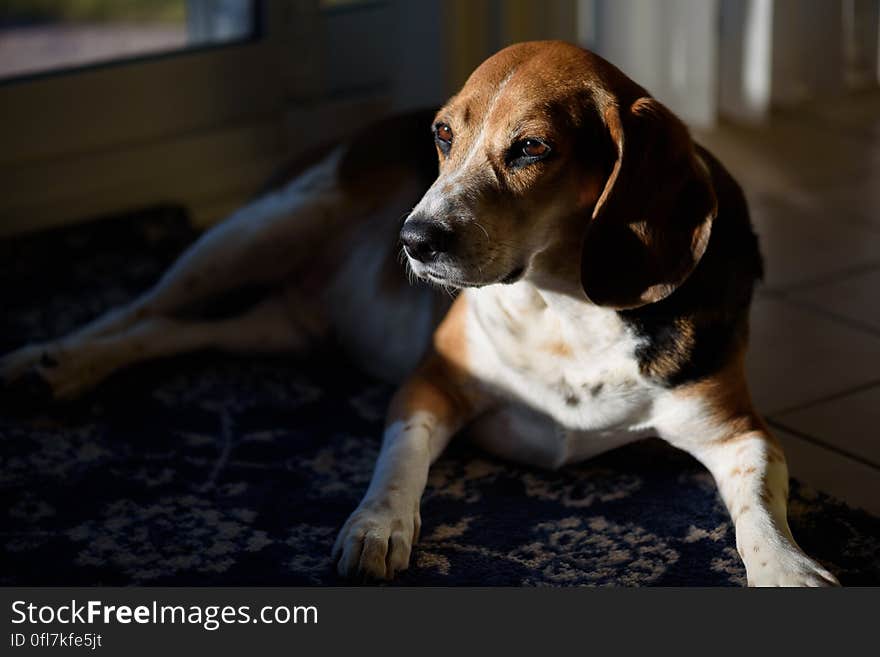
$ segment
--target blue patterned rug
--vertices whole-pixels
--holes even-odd
[[[214,354],[198,354],[151,364],[120,374],[78,404],[39,411],[0,411],[0,523],[0,585],[341,585],[328,559],[335,533],[364,492],[379,445],[383,414],[392,389],[351,371],[324,353],[303,362],[288,358],[235,358]],[[586,464],[551,474],[490,459],[463,444],[454,444],[432,472],[423,504],[423,536],[401,585],[740,585],[745,581],[731,526],[708,473],[689,457],[655,440],[617,450]],[[194,235],[181,211],[167,208],[0,243],[0,354],[24,342],[62,334],[150,285]],[[880,520],[795,483],[792,490],[791,525],[803,548],[830,568],[844,584],[880,585]]]

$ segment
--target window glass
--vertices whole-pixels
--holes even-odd
[[[128,58],[171,52],[201,46],[234,42],[253,37],[255,30],[256,0],[3,0],[0,4],[0,78],[9,78],[78,67]]]

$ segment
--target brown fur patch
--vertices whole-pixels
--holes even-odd
[[[736,522],[743,514],[747,513],[750,509],[750,505],[744,505],[738,510],[732,514],[732,519]]]
[[[723,442],[730,443],[755,437],[755,432],[769,433],[763,420],[753,408],[745,377],[744,368],[745,349],[743,345],[733,356],[722,369],[715,374],[698,382],[676,388],[676,394],[684,397],[697,398],[703,401],[709,409],[713,422],[725,428]]]
[[[672,339],[661,352],[648,363],[645,370],[648,375],[656,379],[665,380],[673,376],[681,367],[682,363],[690,359],[695,341],[696,329],[693,317],[682,317],[672,320]]]
[[[570,345],[562,341],[552,341],[542,345],[541,349],[551,354],[561,357],[570,357],[573,353]]]
[[[388,415],[388,422],[408,418],[418,412],[427,412],[448,426],[457,428],[472,414],[479,400],[479,395],[468,372],[468,354],[465,330],[466,300],[464,295],[459,295],[436,331],[434,337],[434,349],[426,358],[410,379],[400,388],[392,401]]]
[[[784,454],[780,446],[775,442],[768,444],[767,453],[767,460],[768,464],[779,463],[784,463],[785,459]]]
[[[446,362],[460,372],[467,372],[469,364],[466,331],[467,303],[465,295],[460,294],[453,303],[444,319],[438,327],[434,335],[434,348],[436,353]]]

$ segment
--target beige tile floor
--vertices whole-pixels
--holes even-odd
[[[754,128],[728,125],[694,135],[726,164],[745,189],[766,262],[767,275],[753,309],[749,375],[755,400],[786,447],[792,476],[880,516],[880,92],[857,95],[775,115],[768,125]]]

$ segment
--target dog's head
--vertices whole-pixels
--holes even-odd
[[[446,286],[465,287],[511,282],[523,276],[576,278],[592,302],[617,308],[633,307],[663,299],[685,280],[705,251],[717,205],[708,172],[696,156],[687,129],[672,113],[609,63],[584,49],[560,42],[533,42],[514,45],[494,55],[475,70],[460,92],[439,111],[432,128],[440,161],[440,175],[403,224],[401,239],[413,271],[421,277]]]

